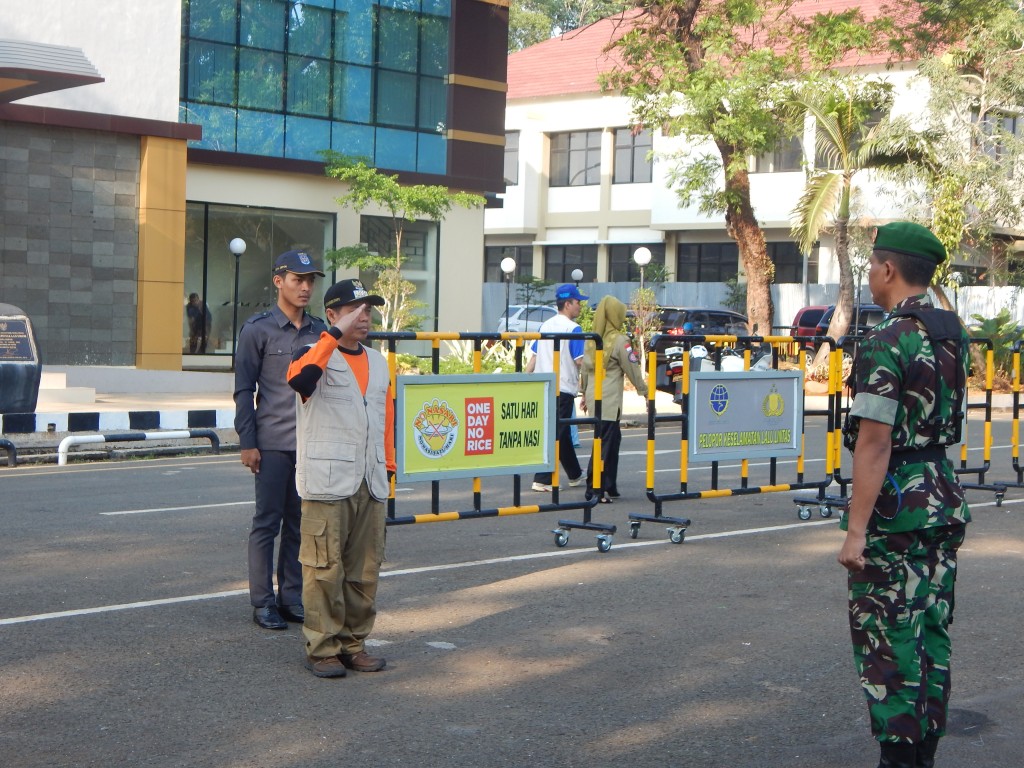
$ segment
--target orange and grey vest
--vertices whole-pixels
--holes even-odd
[[[334,351],[314,392],[304,403],[298,402],[296,483],[299,496],[305,500],[334,501],[354,496],[365,479],[371,496],[379,500],[387,499],[389,492],[385,451],[386,398],[390,379],[387,365],[380,353],[370,348],[363,348],[368,360],[369,375],[365,398],[361,392],[357,380],[341,351]]]

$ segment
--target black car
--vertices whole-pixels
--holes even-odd
[[[659,390],[675,393],[675,386],[665,370],[665,349],[679,345],[688,336],[730,335],[737,336],[749,336],[748,321],[746,316],[732,310],[679,307],[663,307],[660,312],[661,330],[652,340],[657,358],[656,386]],[[712,342],[703,344],[710,350],[715,346]]]

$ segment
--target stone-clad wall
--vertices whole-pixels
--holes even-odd
[[[138,231],[140,144],[137,136],[0,121],[0,300],[21,307],[32,320],[44,365],[135,365],[136,348]]]

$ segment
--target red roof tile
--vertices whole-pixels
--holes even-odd
[[[598,76],[609,71],[622,61],[616,49],[605,51],[609,44],[619,39],[633,27],[634,20],[644,12],[639,9],[632,9],[508,55],[508,87],[507,98],[511,100],[599,92]],[[793,5],[792,12],[795,16],[806,18],[819,13],[838,13],[858,6],[865,18],[872,19],[881,14],[884,0],[802,0]],[[848,56],[841,62],[841,66],[865,66],[886,63],[887,55],[871,53],[856,53]]]

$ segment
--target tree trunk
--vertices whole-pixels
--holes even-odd
[[[839,268],[839,294],[836,301],[836,308],[825,334],[837,342],[849,331],[851,322],[854,316],[854,288],[853,273],[849,255],[849,236],[848,219],[837,217],[834,236],[835,242],[835,253]],[[825,361],[828,351],[827,346],[822,345],[816,353],[813,365],[819,365]]]
[[[725,214],[727,232],[737,243],[741,260],[747,277],[747,314],[752,333],[764,336],[772,333],[774,308],[770,287],[774,280],[774,265],[768,256],[764,235],[756,218],[750,199],[749,176],[747,170],[731,170],[733,158],[740,153],[733,147],[719,142],[718,146],[725,170],[725,189],[729,200]]]

